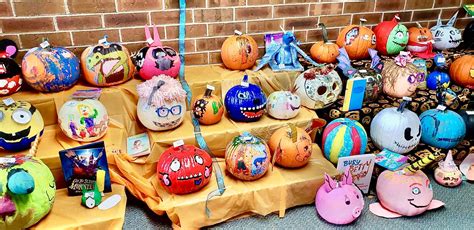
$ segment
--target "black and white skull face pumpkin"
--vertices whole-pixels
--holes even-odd
[[[342,90],[342,83],[341,79],[337,73],[334,69],[334,65],[326,65],[326,66],[314,68],[307,70],[298,76],[295,82],[296,94],[300,97],[302,105],[310,109],[319,109],[324,108],[330,105],[336,101]]]
[[[439,17],[436,25],[430,29],[433,36],[434,43],[433,47],[439,50],[444,50],[458,47],[462,41],[462,36],[460,30],[454,27],[454,25],[458,12],[450,19],[446,25],[443,25]]]

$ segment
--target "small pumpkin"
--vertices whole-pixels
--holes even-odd
[[[268,96],[267,109],[268,114],[272,117],[279,119],[290,119],[296,117],[300,111],[301,103],[300,97],[291,91],[275,91]]]
[[[197,96],[193,104],[192,110],[195,118],[202,124],[207,125],[211,125],[219,122],[221,119],[224,112],[224,108],[222,100],[218,95],[212,94],[214,87],[208,86],[204,94]]]
[[[415,27],[408,28],[409,38],[407,46],[407,50],[409,51],[416,56],[423,58],[431,58],[435,55],[432,51],[433,46],[432,44],[433,40],[433,36],[431,32],[428,28],[424,27],[423,27],[417,22],[416,21],[417,26]]]
[[[384,93],[390,96],[394,97],[401,98],[405,96],[410,96],[414,94],[417,88],[420,83],[425,81],[425,75],[423,71],[422,71],[409,61],[410,59],[405,52],[401,52],[399,56],[394,60],[388,60],[384,62],[384,67],[381,74],[382,74],[383,89]],[[402,60],[407,58],[409,60]]]
[[[254,84],[248,83],[248,77],[249,76],[245,75],[240,85],[236,85],[229,89],[225,96],[225,101],[224,101],[226,109],[231,119],[235,121],[246,122],[253,122],[258,120],[264,115],[267,101],[265,94],[260,87]]]
[[[317,43],[313,44],[310,50],[311,57],[317,62],[320,63],[332,63],[336,62],[336,58],[339,54],[339,48],[337,44],[330,42],[328,42],[328,36],[326,27],[323,23],[319,23],[320,28],[321,26],[323,37],[323,41],[315,42]]]
[[[451,78],[456,84],[472,89],[474,89],[474,55],[465,55],[455,60],[450,66],[449,73],[451,77]]]
[[[450,78],[448,74],[444,72],[437,70],[435,70],[430,73],[426,79],[426,83],[427,87],[431,90],[436,90],[439,82],[443,88],[448,88],[448,87],[450,83]]]
[[[454,187],[459,186],[462,182],[462,174],[458,167],[456,165],[453,159],[452,152],[448,150],[448,154],[446,156],[445,160],[438,163],[439,167],[435,169],[434,173],[434,177],[437,182],[442,185],[448,187]]]
[[[265,141],[245,131],[244,133],[236,137],[227,145],[225,155],[226,168],[228,172],[238,179],[250,181],[251,180],[256,180],[264,176],[268,169],[271,155],[270,156],[270,151]]]
[[[421,141],[424,143],[434,147],[445,149],[450,149],[454,147],[458,144],[463,140],[466,133],[466,125],[463,119],[460,115],[453,111],[447,109],[443,110],[439,109],[431,109],[424,112],[420,115],[420,118],[422,130]]]
[[[374,28],[374,32],[376,36],[377,41],[376,43],[377,49],[381,54],[386,55],[396,55],[400,53],[400,51],[404,50],[408,42],[409,38],[408,34],[408,30],[403,24],[399,23],[400,18],[396,14],[391,21],[385,21],[381,22]]]
[[[21,73],[21,67],[16,63],[14,59],[18,52],[18,47],[14,41],[6,39],[2,39],[4,40],[0,40],[0,96],[6,96],[12,94],[16,92],[20,89],[22,84]]]
[[[436,25],[431,28],[431,31],[433,35],[434,43],[433,45],[435,49],[440,50],[444,50],[458,47],[461,43],[462,37],[460,30],[454,27],[455,22],[458,14],[457,11],[450,19],[447,24],[443,25],[441,19],[441,15],[440,13]]]
[[[280,128],[273,133],[268,143],[269,146],[274,158],[276,158],[272,160],[277,164],[284,167],[292,168],[296,168],[301,167],[306,165],[310,159],[312,152],[312,143],[311,138],[308,133],[304,130],[298,127],[293,124],[288,124],[288,126]]]
[[[212,173],[212,160],[209,154],[203,150],[191,145],[182,145],[175,147],[170,147],[161,154],[157,164],[157,176],[163,188],[169,192],[175,194],[187,194],[198,191],[204,187],[209,183]]]
[[[256,42],[252,37],[248,35],[244,35],[239,31],[235,30],[235,34],[226,39],[222,45],[221,50],[221,57],[224,64],[228,69],[235,70],[244,70],[253,67],[257,59],[258,55],[258,46]]]
[[[344,47],[349,55],[350,59],[355,60],[365,59],[369,57],[369,51],[368,53],[369,48],[375,49],[376,45],[376,37],[373,31],[367,27],[363,26],[363,23],[367,21],[366,19],[360,19],[360,25],[350,25],[343,28],[339,34],[336,42],[339,47]]]

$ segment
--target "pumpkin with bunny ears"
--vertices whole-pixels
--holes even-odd
[[[447,24],[443,25],[441,19],[441,13],[438,19],[436,25],[430,29],[433,35],[434,43],[433,45],[435,49],[440,50],[444,50],[458,47],[462,41],[462,36],[460,30],[454,27],[454,26],[458,12],[456,12],[450,19]]]

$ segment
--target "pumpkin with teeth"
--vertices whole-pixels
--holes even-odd
[[[462,41],[462,36],[460,30],[454,27],[458,12],[456,12],[450,19],[447,24],[443,25],[441,18],[441,13],[437,21],[437,24],[430,29],[433,35],[434,42],[433,46],[438,50],[443,50],[455,48],[459,46]]]
[[[171,147],[163,152],[157,164],[157,175],[162,187],[166,189],[169,192],[175,194],[186,194],[198,191],[207,185],[210,180],[212,172],[212,160],[209,154],[203,150],[191,145],[181,145],[183,146]]]
[[[267,101],[266,95],[265,94],[260,87],[254,84],[248,83],[248,77],[249,76],[245,75],[241,84],[234,86],[226,93],[225,98],[225,106],[228,113],[231,119],[235,121],[246,122],[252,122],[258,120],[264,115]]]
[[[409,34],[409,38],[407,48],[408,52],[409,51],[416,56],[423,58],[431,58],[435,55],[432,51],[433,46],[432,45],[433,40],[433,36],[431,32],[428,28],[422,27],[418,22],[417,25],[418,26],[409,28],[408,32]]]

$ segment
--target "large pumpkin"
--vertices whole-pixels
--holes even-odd
[[[400,51],[404,50],[408,42],[409,37],[408,34],[408,29],[403,25],[399,23],[399,18],[397,14],[391,21],[385,21],[381,22],[374,28],[374,32],[377,40],[376,45],[377,49],[381,54],[386,55],[397,55]]]
[[[458,12],[456,12],[448,22],[446,25],[443,25],[441,19],[441,14],[440,14],[436,25],[431,28],[431,31],[433,35],[434,41],[433,47],[439,50],[444,50],[458,47],[461,43],[462,37],[460,30],[454,27],[454,26]]]
[[[368,137],[366,132],[362,125],[358,122],[347,118],[339,118],[330,122],[326,127],[323,132],[322,137],[322,147],[325,157],[333,163],[337,164],[339,158],[341,157],[364,154],[365,153],[368,141]]]
[[[212,173],[212,160],[209,154],[203,150],[191,145],[181,145],[183,146],[171,147],[169,148],[162,153],[157,164],[157,176],[163,188],[169,192],[175,194],[186,194],[198,191],[209,183]]]
[[[19,65],[15,62],[14,58],[18,52],[18,48],[16,44],[12,41],[7,39],[2,39],[4,40],[0,40],[0,96],[4,96],[12,94],[16,92],[20,89],[22,84],[21,73],[21,69]]]
[[[458,114],[453,111],[446,109],[444,111],[439,109],[431,109],[422,113],[420,116],[422,131],[421,139],[423,143],[439,148],[450,149],[454,147],[458,144],[463,140],[466,133],[466,126],[464,121],[462,117]]]
[[[267,111],[269,115],[277,119],[290,119],[296,117],[300,111],[301,103],[300,97],[293,92],[289,91],[275,91],[269,95],[267,105]]]
[[[172,48],[167,46],[163,46],[161,42],[160,37],[156,26],[157,25],[153,26],[154,37],[152,39],[148,26],[145,27],[145,30],[147,45],[139,50],[133,57],[136,68],[139,76],[145,80],[150,80],[153,76],[157,76],[163,74],[167,75],[171,77],[176,78],[178,75],[181,63],[178,53]]]
[[[104,136],[107,130],[109,119],[107,111],[103,104],[100,101],[92,99],[87,99],[83,100],[71,100],[66,102],[61,108],[58,113],[58,122],[63,133],[70,138],[77,141],[88,142],[97,140]]]
[[[292,124],[288,124],[290,125],[280,128],[273,133],[269,140],[268,144],[272,153],[275,158],[274,162],[279,165],[284,167],[293,168],[301,167],[306,165],[310,159],[312,152],[312,143],[311,138],[307,132],[303,129],[299,128]]]
[[[323,23],[318,24],[322,28],[323,40],[324,41],[319,41],[312,45],[310,52],[311,56],[316,62],[321,63],[332,63],[336,62],[336,58],[339,54],[339,49],[338,45],[331,42],[328,42],[328,37],[326,27]]]
[[[418,56],[422,58],[431,58],[435,55],[432,51],[433,45],[432,46],[433,38],[431,31],[428,28],[422,27],[418,22],[417,25],[418,26],[409,28],[408,32],[409,34],[409,38],[407,48],[407,50],[414,54],[416,56]]]
[[[376,45],[376,37],[373,31],[367,27],[363,26],[365,20],[361,20],[361,25],[349,25],[342,29],[338,36],[337,41],[337,45],[340,47],[344,47],[349,55],[350,59],[354,60],[358,60],[368,58],[369,54],[368,49],[370,48],[375,49]]]
[[[53,175],[48,167],[39,159],[29,156],[19,154],[2,158],[3,162],[0,165],[0,217],[0,228],[5,229],[25,229],[33,225],[39,221],[50,212],[55,199],[56,189],[56,184]]]
[[[120,84],[132,78],[134,74],[134,67],[127,48],[118,43],[110,43],[106,41],[100,41],[101,43],[88,47],[84,50],[81,56],[81,65],[83,74],[86,80],[91,84],[95,86],[110,86]]]
[[[401,98],[405,96],[412,96],[415,92],[419,84],[425,80],[425,75],[423,71],[422,71],[413,64],[408,62],[405,66],[402,65],[393,60],[388,60],[384,62],[384,67],[382,73],[383,90],[385,94],[394,97]]]
[[[147,128],[154,131],[160,131],[172,129],[180,125],[184,119],[184,115],[186,111],[186,93],[179,82],[179,81],[166,75],[159,75],[138,85],[137,86],[137,91],[139,98],[137,106],[137,115],[141,123]]]
[[[235,121],[248,122],[252,122],[258,120],[264,115],[267,101],[266,97],[264,93],[260,87],[254,84],[248,83],[248,77],[249,76],[245,75],[241,84],[234,86],[228,90],[225,96],[225,106],[228,113],[231,119]]]
[[[268,147],[264,140],[252,135],[245,131],[243,134],[235,137],[226,147],[225,159],[227,171],[238,179],[250,181],[251,180],[256,180],[264,176],[268,169],[271,155]]]
[[[44,122],[40,112],[34,106],[27,102],[23,101],[18,101],[8,106],[2,102],[0,104],[0,147],[8,151],[19,151],[29,149],[35,138],[43,133],[44,126]]]
[[[334,69],[333,65],[329,64],[322,67],[318,67],[309,69],[302,73],[296,78],[295,82],[296,94],[300,97],[302,105],[310,109],[319,109],[324,108],[330,105],[336,101],[342,90],[342,81],[338,74]]]
[[[452,80],[459,85],[472,89],[474,89],[474,55],[464,55],[453,62],[450,67],[449,72],[450,75]]]
[[[36,90],[43,92],[56,92],[68,89],[74,85],[78,80],[80,75],[79,68],[79,59],[70,51],[61,47],[53,47],[49,46],[44,48],[38,47],[33,48],[28,51],[23,58],[22,63],[22,72],[26,83]]]
[[[256,42],[252,37],[248,35],[243,35],[240,31],[235,31],[235,35],[233,35],[226,39],[222,45],[221,50],[221,57],[224,64],[228,69],[235,70],[241,70],[248,69],[254,66],[258,56],[258,46]]]
[[[204,94],[197,96],[193,104],[192,110],[195,118],[197,118],[200,123],[206,125],[211,125],[219,122],[221,119],[224,112],[224,108],[222,100],[218,95],[212,94],[213,87],[208,87]]]

